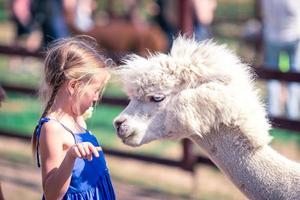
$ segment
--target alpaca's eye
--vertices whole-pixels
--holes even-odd
[[[165,96],[163,95],[155,95],[150,97],[150,101],[155,102],[160,102],[164,100],[165,98]]]

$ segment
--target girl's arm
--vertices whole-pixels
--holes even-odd
[[[43,126],[40,139],[40,149],[42,168],[42,178],[44,193],[46,199],[60,199],[64,196],[68,189],[70,184],[72,169],[73,171],[74,163],[76,158],[87,158],[88,160],[92,160],[92,153],[97,157],[99,156],[98,151],[102,149],[99,147],[94,147],[91,143],[87,142],[75,144],[73,137],[68,133],[67,135],[65,131],[58,123],[50,121]]]
[[[69,186],[71,178],[71,173],[74,165],[75,159],[70,156],[67,149],[63,149],[67,139],[65,131],[58,123],[49,121],[49,122],[44,124],[41,130],[40,143],[40,149],[42,173],[42,181],[44,193],[46,199],[61,199],[66,192]]]

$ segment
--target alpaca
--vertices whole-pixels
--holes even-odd
[[[167,50],[167,38],[159,26],[154,24],[144,24],[142,27],[134,25],[132,22],[128,22],[124,20],[113,19],[108,24],[102,25],[96,24],[91,30],[87,31],[82,31],[77,28],[73,25],[69,25],[71,32],[76,35],[81,34],[85,34],[91,36],[95,38],[102,48],[104,48],[121,53],[125,51],[137,52],[140,55],[145,56],[149,51],[152,52],[159,51],[163,52]]]
[[[74,24],[75,16],[75,12],[71,8],[65,9],[65,15],[68,27],[73,35],[88,35],[96,39],[102,48],[105,48],[122,54],[127,51],[135,52],[143,56],[147,55],[149,51],[153,52],[157,51],[164,52],[167,50],[168,45],[167,36],[159,26],[155,24],[146,23],[142,25],[136,26],[133,22],[125,20],[119,19],[109,19],[108,23],[102,24],[96,23],[91,29],[87,31],[83,31],[77,28]]]
[[[271,138],[268,133],[270,126],[266,116],[265,109],[253,85],[254,76],[249,66],[241,62],[239,58],[223,45],[217,45],[211,41],[199,43],[193,39],[179,36],[174,42],[169,54],[156,53],[146,58],[135,55],[131,55],[124,59],[124,64],[117,68],[115,72],[120,78],[125,91],[130,99],[130,103],[125,109],[114,121],[117,133],[124,143],[131,146],[138,146],[159,139],[171,139],[190,138],[204,150],[207,155],[230,180],[250,199],[256,200],[265,199],[300,199],[300,164],[289,160],[278,153],[269,146]]]

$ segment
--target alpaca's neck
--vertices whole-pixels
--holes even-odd
[[[229,128],[224,127],[220,132],[213,132],[203,136],[194,135],[190,138],[193,140],[205,150],[208,155],[212,160],[233,182],[248,198],[257,200],[264,199],[300,199],[300,165],[285,158],[279,154],[269,146],[267,145],[257,148],[254,147],[249,139],[237,130],[232,132]]]

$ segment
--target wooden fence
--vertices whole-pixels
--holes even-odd
[[[192,151],[191,144],[188,140],[183,140],[182,144],[183,154],[182,159],[178,161],[176,160],[164,159],[151,156],[141,155],[133,153],[124,152],[109,148],[104,148],[107,154],[115,156],[136,159],[148,162],[156,163],[171,166],[180,167],[186,170],[193,171],[194,167],[196,163],[201,163],[208,164],[213,166],[213,163],[208,159],[204,157],[195,155]],[[300,74],[294,73],[283,73],[275,71],[266,70],[264,66],[256,67],[254,69],[259,78],[264,80],[271,79],[275,79],[290,82],[288,81],[300,82]],[[0,45],[0,54],[7,55],[14,55],[39,58],[43,57],[42,53],[34,52],[30,52],[20,47],[16,47],[6,46]],[[300,122],[286,119],[282,118],[270,117],[273,127],[295,131],[294,133],[300,133]],[[2,87],[7,91],[12,91],[32,95],[38,94],[35,88],[30,88],[22,86],[9,85],[2,82]],[[128,103],[128,99],[104,97],[102,98],[102,103],[110,105],[120,105],[125,107]],[[14,132],[6,132],[0,129],[0,134],[6,136],[19,138],[27,140],[30,140],[30,136],[23,136],[25,135],[20,133]]]
[[[194,166],[199,163],[207,164],[213,166],[215,165],[207,158],[200,156],[194,154],[191,141],[184,139],[182,142],[182,151],[183,151],[181,160],[176,160],[164,159],[151,156],[141,155],[135,153],[131,153],[119,151],[114,149],[107,148],[103,148],[106,153],[114,156],[123,157],[141,160],[147,162],[162,164],[170,166],[179,167],[186,170],[193,172]],[[280,72],[267,70],[263,65],[258,67],[254,67],[254,69],[259,78],[264,80],[273,79],[290,82],[291,81],[300,82],[300,74],[296,73],[282,73]],[[190,0],[179,0],[180,24],[180,28],[183,33],[192,34],[191,4]],[[38,58],[43,58],[43,54],[39,52],[30,52],[23,48],[19,47],[6,46],[0,45],[0,54],[7,55],[28,56]],[[270,117],[271,122],[273,127],[295,131],[294,133],[299,134],[300,130],[300,122],[298,121],[289,120],[284,118]],[[37,93],[35,88],[29,88],[21,86],[16,86],[4,84],[2,83],[3,88],[8,91],[12,91],[24,93],[34,95]],[[128,104],[128,100],[126,99],[103,97],[101,104],[102,103],[112,105],[120,105],[125,106]],[[0,129],[0,135],[3,135],[11,137],[15,137],[27,140],[31,140],[29,136],[25,136],[20,133],[6,132]],[[108,53],[110,57],[115,58],[120,57],[112,53]]]

